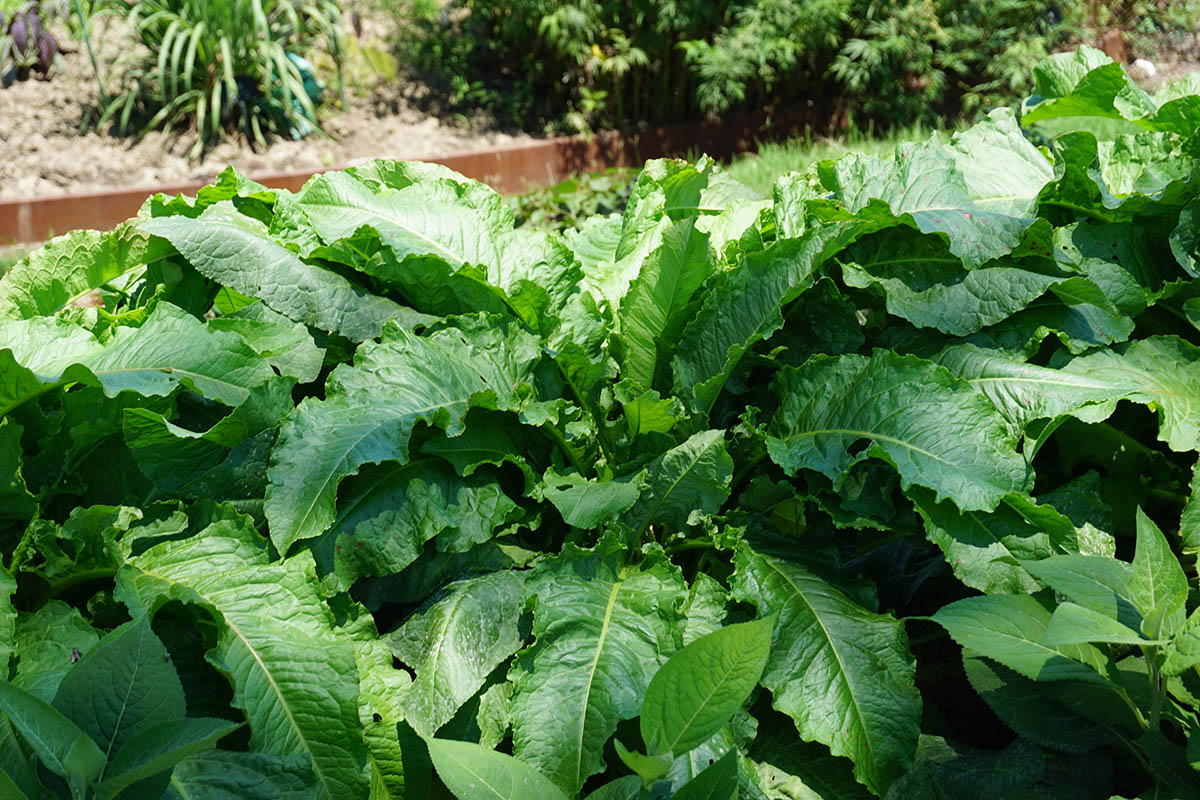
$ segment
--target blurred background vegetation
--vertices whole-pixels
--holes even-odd
[[[398,58],[443,90],[457,107],[482,107],[517,126],[572,130],[623,127],[639,122],[667,122],[800,102],[831,104],[860,122],[883,126],[939,123],[1019,99],[1031,90],[1030,66],[1050,52],[1092,39],[1111,27],[1124,30],[1135,52],[1152,55],[1163,39],[1193,36],[1200,16],[1197,0],[737,0],[379,0],[396,22]]]

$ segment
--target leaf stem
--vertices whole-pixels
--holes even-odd
[[[566,456],[571,465],[582,475],[594,475],[594,471],[589,471],[585,468],[579,451],[568,442],[562,432],[552,422],[546,422],[539,428],[551,441],[555,443]]]

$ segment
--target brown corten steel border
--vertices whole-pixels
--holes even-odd
[[[765,111],[718,121],[680,124],[620,133],[608,132],[586,137],[558,137],[522,144],[488,148],[422,159],[447,166],[466,176],[482,181],[503,193],[516,193],[536,186],[549,185],[576,174],[617,166],[638,166],[646,159],[692,152],[724,157],[753,149],[759,141],[794,135],[808,127],[827,127],[830,115],[811,108],[795,108],[778,111]],[[0,244],[37,243],[74,229],[109,229],[135,215],[146,199],[155,194],[192,194],[206,182],[183,183],[0,201]],[[328,170],[322,169],[256,175],[251,177],[269,187],[297,191],[313,175]]]

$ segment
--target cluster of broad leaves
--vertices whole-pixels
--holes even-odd
[[[1200,79],[1146,95],[1099,52],[1084,50],[1044,62],[1023,115],[998,110],[948,143],[906,143],[889,159],[851,155],[781,179],[768,199],[734,183],[709,161],[647,163],[623,215],[597,216],[560,235],[517,229],[502,199],[486,187],[433,165],[378,161],[315,177],[298,193],[269,190],[228,171],[194,197],[156,197],[116,231],[68,233],[14,267],[0,283],[0,791],[5,798],[479,798],[1026,799],[1200,797],[1200,617],[1194,555],[1200,547],[1200,501],[1192,502],[1200,414]]]

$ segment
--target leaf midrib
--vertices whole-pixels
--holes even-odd
[[[624,568],[618,575],[611,588],[595,649],[595,654],[588,675],[583,697],[582,710],[575,752],[576,760],[575,771],[576,781],[583,783],[582,767],[583,749],[583,740],[587,725],[588,711],[590,704],[590,697],[594,683],[595,675],[612,622],[613,611],[620,589],[624,582],[628,568]]]
[[[250,654],[268,683],[278,702],[278,707],[282,709],[292,730],[310,757],[311,766],[319,781],[325,787],[329,797],[337,797],[329,788],[329,784],[307,738],[297,724],[294,716],[273,674],[262,659],[258,651],[241,630],[219,606],[213,599],[185,583],[138,566],[137,569],[146,575],[162,581],[171,586],[184,586],[192,590],[219,613],[223,622],[236,636]],[[203,558],[188,559],[193,562],[204,561]]]

